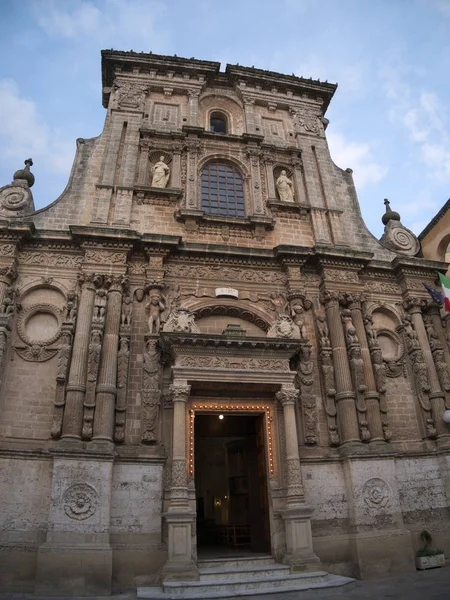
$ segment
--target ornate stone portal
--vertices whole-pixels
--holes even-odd
[[[427,295],[423,282],[433,286],[444,264],[422,259],[418,240],[386,202],[385,233],[379,242],[367,231],[357,207],[351,171],[339,169],[331,162],[325,133],[326,113],[335,85],[228,64],[224,73],[218,63],[178,57],[103,51],[103,102],[109,114],[100,138],[78,139],[73,178],[58,200],[35,212],[31,190],[34,181],[31,158],[0,193],[0,435],[2,590],[22,592],[34,588],[40,593],[110,595],[113,580],[123,589],[163,579],[196,579],[202,543],[201,526],[213,522],[214,541],[234,543],[223,527],[250,526],[244,498],[256,489],[264,515],[264,551],[297,570],[322,568],[362,577],[413,569],[417,530],[426,527],[450,554],[449,429],[442,416],[450,407],[450,325]],[[201,496],[195,464],[202,452],[201,419],[222,414],[242,432],[220,437],[209,421],[207,458],[214,474],[204,471],[211,494]],[[224,468],[224,439],[245,473],[257,473],[250,486]],[[228,491],[240,497],[242,512],[225,512]],[[226,131],[209,131],[211,115],[222,115]],[[252,530],[243,541],[249,551],[258,537]]]

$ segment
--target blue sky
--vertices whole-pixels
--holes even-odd
[[[450,195],[450,0],[174,0],[1,0],[0,12],[0,186],[11,182],[13,172],[31,155],[36,182],[33,191],[37,208],[51,203],[64,190],[74,156],[76,138],[97,136],[102,130],[105,112],[101,105],[100,49],[107,48],[143,51],[220,61],[223,69],[227,62],[336,82],[340,84],[326,116],[331,120],[327,132],[333,158],[341,168],[352,167],[365,222],[377,237],[382,233],[383,198],[390,198],[392,207],[401,213],[403,223],[418,234]]]

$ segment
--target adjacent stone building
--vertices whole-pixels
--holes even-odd
[[[351,172],[333,164],[327,147],[325,113],[337,86],[262,70],[193,59],[104,50],[102,54],[103,101],[107,117],[100,137],[79,140],[69,183],[60,197],[44,209],[33,209],[31,158],[0,191],[0,465],[0,588],[51,593],[107,593],[114,589],[173,579],[197,579],[199,558],[240,550],[269,554],[294,570],[313,569],[359,577],[412,569],[421,529],[429,529],[438,545],[450,552],[449,429],[442,416],[450,406],[450,335],[421,283],[433,283],[447,265],[422,258],[420,244],[386,200],[385,234],[377,241],[362,220]]]

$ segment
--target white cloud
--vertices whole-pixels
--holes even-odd
[[[435,7],[438,11],[445,15],[450,17],[450,0],[432,0],[431,5]],[[429,2],[429,0],[425,1]]]
[[[2,79],[0,83],[0,141],[3,148],[2,153],[3,163],[15,170],[23,164],[24,159],[31,157],[35,160],[41,161],[58,172],[67,173],[72,164],[75,151],[75,141],[64,136],[62,132],[48,126],[40,115],[33,100],[22,97],[16,82],[10,79]]]
[[[386,167],[376,161],[372,154],[372,150],[370,144],[366,142],[357,142],[349,140],[342,133],[329,131],[327,136],[333,161],[343,169],[350,167],[354,172],[355,187],[359,190],[366,186],[379,181],[385,177],[388,171]]]
[[[133,49],[149,51],[153,47],[164,43],[167,33],[166,28],[157,26],[157,22],[164,22],[163,18],[167,16],[167,10],[165,5],[157,0],[102,0],[98,2],[86,0],[76,0],[64,3],[56,0],[41,0],[35,3],[35,12],[38,25],[51,37],[60,37],[72,40],[91,38],[97,45],[104,44],[125,49],[131,45]]]
[[[417,158],[427,167],[427,175],[442,181],[450,181],[450,137],[448,133],[450,123],[442,107],[446,105],[435,92],[427,90],[414,93],[405,81],[405,74],[409,69],[407,65],[403,65],[399,68],[383,67],[379,74],[384,86],[386,96],[391,102],[389,113],[390,118],[393,123],[401,123],[405,128],[411,140],[418,144]]]

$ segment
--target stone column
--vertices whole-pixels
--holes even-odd
[[[196,89],[188,89],[189,101],[189,124],[192,126],[199,126],[199,97],[200,91]]]
[[[66,397],[61,442],[81,442],[81,436],[83,421],[83,406],[86,389],[87,365],[88,349],[91,325],[92,314],[95,296],[94,276],[93,275],[84,278],[78,311],[77,323],[73,345],[71,362],[68,381],[66,388]]]
[[[139,151],[140,151],[138,163],[137,184],[142,186],[149,185],[148,177],[149,159],[148,155],[150,144],[149,140],[140,140],[139,145]]]
[[[266,176],[268,185],[268,199],[273,200],[277,199],[273,169],[274,162],[271,154],[267,153],[264,156],[264,160],[266,172]]]
[[[295,202],[302,204],[306,204],[307,200],[304,185],[302,170],[302,162],[300,158],[293,156],[290,162],[292,166],[293,170],[293,177],[295,181],[296,185],[296,191]]]
[[[200,147],[200,141],[196,139],[186,141],[187,155],[187,170],[186,193],[186,208],[189,210],[195,210],[200,208],[197,190],[197,164],[198,154]]]
[[[429,377],[430,389],[429,395],[434,423],[436,430],[438,444],[448,444],[450,441],[450,434],[447,426],[443,419],[443,415],[445,410],[445,393],[441,388],[438,375],[430,347],[421,311],[425,301],[419,298],[410,298],[404,301],[404,308],[409,312],[423,355],[425,363],[427,367]]]
[[[114,434],[116,389],[118,352],[122,299],[122,276],[112,278],[108,293],[106,317],[99,372],[96,391],[95,411],[93,437],[90,446],[101,449],[112,450],[114,446],[113,438]]]
[[[192,538],[195,519],[195,513],[189,506],[187,465],[186,456],[186,404],[188,400],[191,388],[186,381],[176,381],[169,387],[173,403],[172,473],[169,504],[167,512],[163,515],[168,525],[168,559],[163,568],[163,576],[165,580],[188,579],[198,579],[198,570],[193,560],[193,543]]]
[[[246,132],[252,134],[256,133],[255,129],[254,108],[254,99],[244,99],[244,107],[246,127]]]
[[[286,535],[286,547],[287,553],[283,560],[295,569],[308,569],[310,564],[316,568],[319,561],[313,550],[311,526],[311,518],[314,510],[305,504],[299,455],[295,410],[295,406],[299,393],[293,386],[283,386],[276,396],[283,408],[283,418],[285,430],[287,487],[285,508],[280,512],[285,523]]]
[[[345,337],[343,331],[339,306],[339,296],[338,292],[325,292],[324,299],[332,349],[334,366],[336,390],[335,400],[337,405],[341,444],[360,441],[358,422],[355,405],[355,395],[353,388],[352,379],[348,359]]]
[[[253,203],[253,208],[252,213],[256,215],[264,215],[264,208],[262,198],[260,164],[260,159],[261,151],[257,148],[249,147],[246,152],[250,162],[251,177],[250,182],[252,190],[250,191]]]
[[[354,325],[361,349],[361,353],[364,369],[364,376],[367,389],[365,395],[367,410],[368,427],[371,435],[371,441],[384,441],[384,437],[380,411],[379,399],[372,364],[362,313],[360,298],[353,295],[349,296],[349,308],[351,312],[353,325]]]
[[[182,148],[181,144],[174,144],[173,149],[172,172],[171,187],[177,189],[181,188],[181,152]]]
[[[283,409],[283,416],[285,431],[287,485],[287,499],[286,506],[293,506],[304,502],[304,494],[301,475],[297,433],[295,409],[295,404],[298,400],[299,392],[295,387],[290,388],[283,386],[276,396],[282,405]]]

